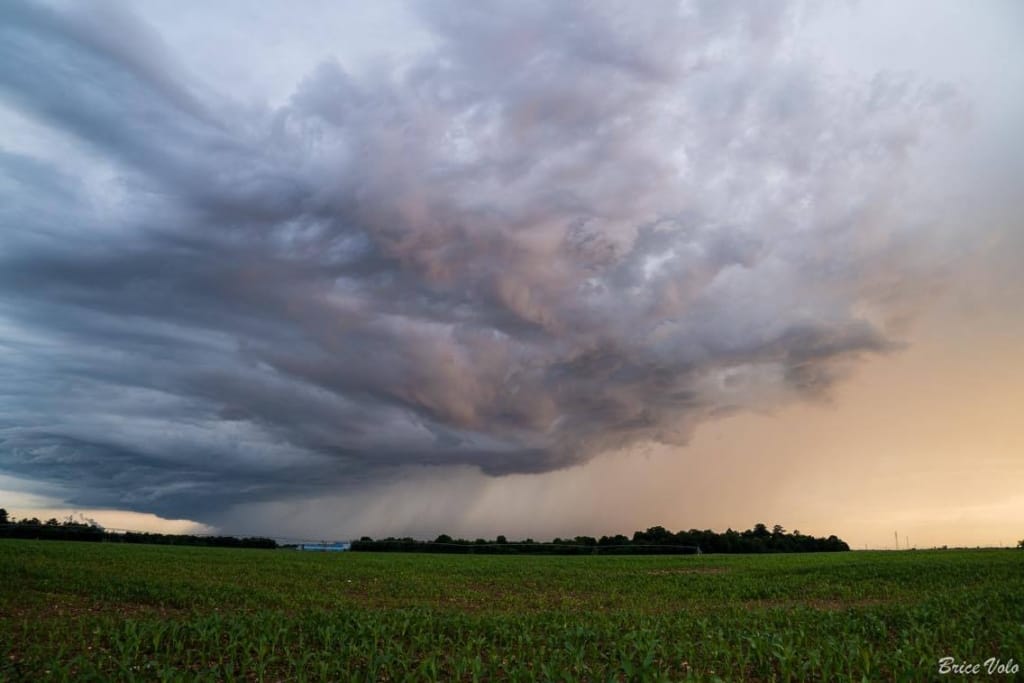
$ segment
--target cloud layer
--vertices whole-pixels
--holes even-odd
[[[827,73],[794,46],[805,20],[801,8],[777,3],[426,3],[416,10],[432,46],[413,57],[353,70],[330,58],[306,76],[280,107],[239,100],[188,72],[153,27],[116,5],[50,7],[9,1],[0,11],[0,98],[4,124],[17,140],[0,155],[0,471],[58,486],[71,502],[203,519],[235,504],[321,494],[422,466],[471,466],[493,475],[557,470],[638,443],[684,444],[705,419],[801,399],[820,400],[860,357],[899,349],[899,327],[938,286],[950,253],[964,245],[935,230],[941,205],[920,169],[919,155],[965,127],[970,110],[951,86],[892,73],[865,80]]]

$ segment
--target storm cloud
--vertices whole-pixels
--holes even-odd
[[[971,110],[953,85],[886,72],[868,79],[826,71],[794,45],[808,9],[780,3],[426,3],[412,7],[430,46],[409,57],[355,67],[327,57],[275,105],[236,96],[183,65],[154,26],[117,4],[49,5],[6,1],[0,11],[0,101],[6,133],[0,161],[0,472],[57,487],[71,504],[122,508],[203,520],[233,505],[324,494],[422,467],[471,466],[491,475],[548,471],[580,464],[600,453],[650,442],[685,445],[698,424],[719,416],[801,400],[820,401],[863,357],[900,350],[900,327],[940,285],[949,255],[964,246],[933,231],[943,206],[920,174],[922,155],[969,127]]]

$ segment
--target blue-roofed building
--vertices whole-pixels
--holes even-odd
[[[338,542],[330,543],[305,543],[298,546],[298,550],[309,551],[332,552],[340,552],[349,551],[351,548],[351,542]]]

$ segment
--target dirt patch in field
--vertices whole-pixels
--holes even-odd
[[[116,616],[120,618],[135,618],[154,617],[167,618],[189,613],[186,609],[148,604],[109,602],[66,594],[36,594],[26,604],[6,607],[0,610],[0,617],[13,618],[29,618],[39,620],[77,618],[88,616]]]
[[[819,598],[813,598],[804,600],[750,600],[743,603],[746,609],[762,609],[781,608],[785,609],[808,608],[820,611],[842,611],[848,609],[864,608],[887,604],[891,601],[879,598],[866,598],[845,600],[841,599]]]
[[[647,573],[651,575],[684,575],[688,574],[695,575],[713,575],[724,574],[728,572],[728,568],[722,567],[680,567],[678,568],[672,568],[649,570]]]

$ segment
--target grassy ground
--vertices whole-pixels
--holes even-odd
[[[0,679],[149,680],[681,680],[935,680],[940,656],[979,664],[991,657],[1024,661],[1024,551],[862,552],[812,555],[627,557],[452,556],[384,554],[307,554],[296,552],[0,540]]]

